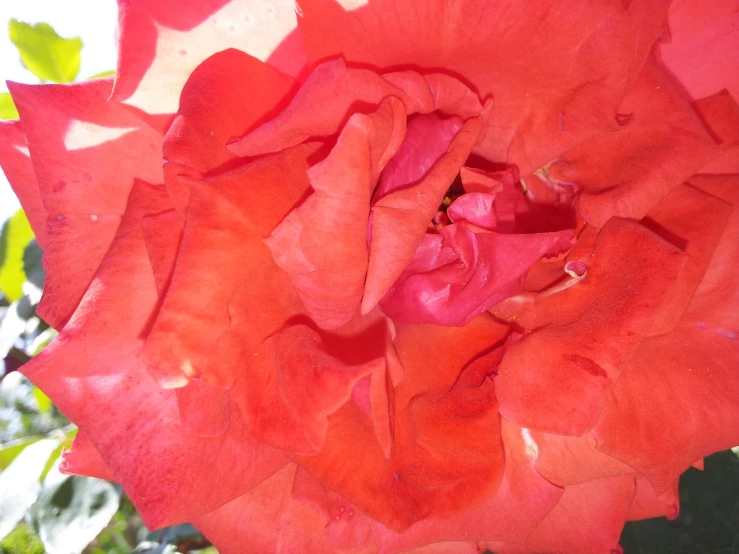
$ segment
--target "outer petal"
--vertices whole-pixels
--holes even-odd
[[[81,475],[114,481],[115,478],[96,449],[94,445],[83,431],[78,431],[73,443],[71,449],[62,453],[62,461],[59,466],[61,472],[67,474]]]
[[[278,55],[276,50],[296,26],[294,3],[290,0],[263,2],[259,0],[171,0],[152,2],[145,0],[119,0],[119,54],[113,98],[152,114],[170,114],[175,112],[182,87],[196,67],[214,53],[230,48],[235,48],[263,61],[269,60],[279,69],[295,76],[302,68],[303,62],[302,46],[292,40],[288,46],[289,55]]]
[[[736,268],[739,240],[739,177],[694,177],[694,183],[706,191],[734,204],[734,209],[702,282],[677,328],[668,334],[647,339],[634,354],[605,407],[594,432],[601,450],[624,461],[650,479],[659,495],[687,468],[698,459],[739,442],[739,381],[737,377],[739,353],[736,331],[739,327],[739,293],[737,289]],[[673,424],[669,414],[680,413],[679,423]],[[673,454],[665,460],[663,448],[669,448]]]
[[[557,505],[530,536],[522,544],[489,545],[503,554],[516,553],[546,552],[550,554],[611,554],[618,551],[618,542],[635,489],[633,476],[627,475],[598,480],[568,487]]]
[[[507,317],[525,330],[535,330],[508,348],[496,381],[502,414],[521,425],[542,431],[577,436],[592,428],[609,390],[620,374],[622,364],[627,360],[651,326],[656,312],[663,302],[685,263],[685,256],[678,250],[638,224],[612,218],[599,235],[585,277],[566,290],[534,297],[532,301],[520,304],[514,296],[493,311],[502,316],[507,308],[513,307],[513,313]]]
[[[677,0],[671,3],[668,20],[671,40],[660,46],[661,60],[694,100],[727,88],[735,98],[739,98],[739,74],[737,70],[736,53],[739,49],[739,27],[736,20],[739,3],[735,0],[717,0],[707,4],[699,0]]]
[[[29,221],[40,246],[45,249],[46,226],[47,214],[46,209],[42,201],[39,187],[30,157],[22,124],[20,120],[0,121],[0,164],[14,192],[18,197]]]
[[[46,245],[44,264],[47,274],[44,296],[39,307],[39,315],[57,329],[64,325],[80,301],[115,234],[135,177],[154,182],[161,181],[161,136],[121,106],[107,101],[112,81],[107,78],[71,85],[46,85],[34,86],[11,84],[10,88],[22,119],[34,169],[38,179],[42,200],[48,215]]]
[[[239,411],[231,404],[229,431],[216,438],[197,437],[182,427],[175,394],[160,388],[148,375],[139,355],[140,338],[157,303],[157,293],[141,229],[142,215],[167,209],[170,205],[162,189],[137,182],[119,231],[79,309],[55,341],[25,367],[24,371],[88,437],[117,481],[125,488],[150,528],[187,521],[224,503],[259,483],[284,463],[282,456],[255,441],[246,433]],[[220,461],[213,465],[214,455]]]
[[[697,100],[693,105],[712,135],[721,145],[721,154],[700,170],[700,174],[739,174],[739,106],[736,101],[728,91],[724,90],[711,96]]]
[[[585,189],[578,202],[579,212],[587,222],[600,227],[612,216],[640,219],[667,193],[690,177],[718,153],[713,141],[694,112],[653,61],[649,62],[630,89],[619,109],[621,114],[633,114],[633,118],[619,130],[602,134],[565,153],[559,162],[551,165],[548,171],[556,180],[578,184]]]
[[[379,68],[396,66],[441,67],[471,83],[482,98],[492,95],[495,100],[485,143],[477,148],[489,159],[520,164],[524,175],[539,167],[595,131],[615,126],[613,116],[629,81],[642,65],[662,26],[667,7],[663,2],[647,1],[629,2],[583,2],[537,0],[520,3],[492,3],[485,0],[465,0],[460,2],[372,0],[353,10],[345,9],[336,0],[299,0],[303,17],[297,20],[310,57],[314,61],[342,54],[349,62],[369,64]],[[540,29],[555,30],[556,40]],[[565,122],[564,133],[559,127],[562,117]],[[400,40],[388,40],[388,37],[404,37]],[[514,138],[516,142],[512,150],[508,150]],[[583,121],[582,113],[591,116]]]

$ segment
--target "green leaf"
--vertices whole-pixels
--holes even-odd
[[[40,540],[33,532],[28,525],[20,524],[0,543],[0,552],[3,554],[44,554],[44,550],[43,545]]]
[[[52,470],[47,477],[41,494],[31,510],[31,520],[47,551],[57,554],[78,554],[106,527],[118,508],[120,501],[120,494],[112,484],[103,480],[84,477],[62,475],[58,470]]]
[[[37,386],[33,386],[32,390],[32,394],[38,406],[40,412],[44,413],[48,413],[51,409],[53,405],[52,402],[47,395],[45,395]]]
[[[26,447],[0,475],[0,490],[2,494],[0,498],[0,540],[8,535],[16,525],[24,516],[26,512],[36,500],[41,490],[39,480],[51,454],[58,447],[58,440],[47,440],[38,441]]]
[[[23,295],[22,285],[26,280],[26,275],[23,268],[24,264],[23,258],[25,249],[29,242],[35,237],[23,210],[18,210],[14,215],[5,222],[0,233],[0,291],[11,301],[19,300]]]
[[[19,118],[19,114],[13,101],[12,97],[9,93],[5,92],[0,94],[0,119],[4,120],[17,119]]]
[[[16,457],[28,446],[37,442],[43,438],[38,436],[36,437],[28,437],[3,444],[0,448],[0,471],[5,470]]]
[[[42,258],[43,252],[34,237],[26,246],[23,253],[23,269],[27,279],[37,287],[43,289],[45,278],[45,271],[42,265]]]
[[[705,472],[690,468],[680,479],[680,516],[674,521],[659,518],[627,523],[620,539],[625,554],[734,554],[739,546],[739,459],[730,451],[717,453],[705,459]]]
[[[109,71],[104,71],[89,77],[88,80],[103,78],[116,75],[115,74],[115,70],[107,70]]]
[[[50,25],[43,23],[31,25],[11,18],[9,25],[9,37],[19,51],[22,62],[28,69],[43,81],[50,81],[58,83],[67,83],[73,81],[77,75],[80,67],[82,42],[79,37],[68,39],[61,38]]]

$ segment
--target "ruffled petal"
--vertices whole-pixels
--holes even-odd
[[[513,297],[495,308],[493,312],[527,330],[526,336],[508,348],[496,381],[501,414],[523,426],[546,432],[577,436],[592,428],[611,387],[620,374],[622,365],[631,355],[651,326],[657,311],[664,301],[685,263],[685,254],[638,224],[613,218],[600,232],[587,267],[587,274],[569,288],[549,294],[545,292],[527,301]]]
[[[294,76],[303,68],[304,58],[301,43],[291,40],[285,45],[291,55],[275,52],[296,26],[296,15],[293,0],[279,0],[266,3],[259,0],[166,0],[153,3],[145,0],[119,0],[119,56],[112,98],[151,114],[171,114],[176,112],[182,87],[199,64],[215,53],[230,48],[236,48],[262,61],[267,61],[282,71]]]
[[[165,160],[188,167],[202,175],[236,158],[225,148],[229,139],[271,116],[280,107],[293,84],[293,80],[269,65],[236,49],[230,49],[213,55],[198,66],[190,75],[183,89],[177,115],[165,137],[163,149]]]
[[[47,214],[46,209],[42,201],[39,187],[31,160],[21,120],[12,120],[10,121],[0,121],[0,165],[22,206],[32,228],[39,246],[45,249],[46,226]]]
[[[288,214],[266,241],[277,264],[287,272],[310,316],[321,328],[335,328],[345,324],[358,312],[363,293],[368,261],[367,230],[371,196],[380,174],[399,147],[404,135],[406,113],[401,101],[394,97],[388,97],[372,115],[355,114],[348,120],[329,156],[309,169],[308,176],[314,193],[300,206]]]
[[[473,233],[464,222],[443,227],[439,235],[427,234],[408,266],[381,302],[382,310],[394,320],[409,323],[429,323],[462,326],[494,305],[519,291],[527,270],[537,259],[567,251],[574,236],[573,231],[524,235],[509,235],[489,232]]]
[[[612,216],[638,219],[644,216],[671,190],[682,183],[718,154],[717,148],[694,111],[665,76],[662,70],[652,60],[643,70],[630,88],[618,110],[623,114],[634,115],[621,129],[599,135],[567,152],[557,161],[549,166],[549,172],[556,180],[576,184],[584,188],[578,203],[579,214],[589,223],[601,227]]]
[[[680,508],[679,487],[679,483],[677,479],[671,484],[669,488],[659,495],[655,491],[652,485],[647,478],[640,476],[635,479],[636,489],[635,494],[627,515],[627,519],[631,521],[665,516],[668,520],[673,520],[678,517]]]
[[[157,293],[141,229],[143,214],[165,211],[172,207],[162,188],[137,181],[117,235],[79,309],[54,342],[22,369],[88,437],[117,482],[123,486],[150,528],[187,521],[224,503],[255,486],[286,462],[281,455],[258,443],[246,433],[240,412],[230,404],[228,431],[213,439],[192,435],[182,425],[175,393],[161,388],[148,374],[140,356],[140,337],[148,328],[151,315],[157,304]]]
[[[11,83],[10,89],[20,114],[44,206],[48,215],[48,223],[44,265],[47,273],[44,295],[39,306],[39,315],[54,327],[61,329],[77,306],[110,244],[118,227],[134,178],[140,178],[150,182],[161,182],[161,136],[124,108],[107,100],[112,83],[111,79],[99,79],[72,85],[23,85]]]
[[[736,98],[739,98],[739,75],[737,71],[736,54],[739,49],[739,29],[736,24],[737,11],[739,7],[737,0],[716,0],[707,4],[699,0],[677,0],[671,3],[668,17],[670,40],[660,45],[660,53],[661,61],[679,81],[682,86],[694,100],[717,92],[725,88]]]
[[[302,14],[298,24],[311,60],[321,60],[342,54],[348,62],[365,63],[380,68],[398,66],[441,67],[471,83],[482,98],[492,95],[495,101],[490,115],[488,132],[476,151],[491,160],[518,164],[526,175],[595,132],[615,127],[613,116],[629,82],[642,66],[663,25],[668,5],[661,1],[615,2],[602,3],[558,1],[537,1],[521,3],[491,3],[485,0],[465,0],[461,2],[374,0],[352,10],[343,8],[339,2],[320,0],[299,0]],[[540,29],[556,30],[556,40]],[[387,40],[401,36],[404,40]]]

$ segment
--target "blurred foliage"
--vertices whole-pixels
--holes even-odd
[[[0,94],[0,119],[4,120],[13,119],[17,119],[19,115],[11,96],[10,93],[4,92]]]
[[[18,50],[24,66],[43,81],[49,81],[57,83],[68,83],[74,80],[80,70],[82,42],[80,38],[65,39],[59,36],[50,25],[43,23],[31,25],[11,18],[8,30],[9,37]]]
[[[0,235],[0,291],[6,298],[12,302],[19,300],[23,295],[22,285],[26,280],[26,275],[24,271],[24,252],[26,247],[34,237],[34,235],[27,218],[22,210],[18,210],[15,214],[4,223]]]

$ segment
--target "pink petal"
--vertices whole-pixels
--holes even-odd
[[[438,235],[427,234],[411,262],[381,302],[382,310],[396,321],[464,326],[473,318],[499,302],[519,291],[528,268],[541,257],[569,249],[574,232],[522,235],[508,235],[488,232],[474,233],[463,222],[444,227]]]
[[[446,152],[437,159],[431,167],[422,173],[423,177],[412,185],[392,192],[373,203],[370,237],[370,257],[361,309],[364,314],[374,308],[407,266],[424,237],[428,226],[449,187],[479,136],[481,125],[481,117],[468,119],[450,143]]]
[[[59,469],[63,474],[81,475],[114,481],[115,478],[96,449],[94,445],[83,431],[78,431],[74,439],[71,449],[62,453],[62,460],[59,465]]]

